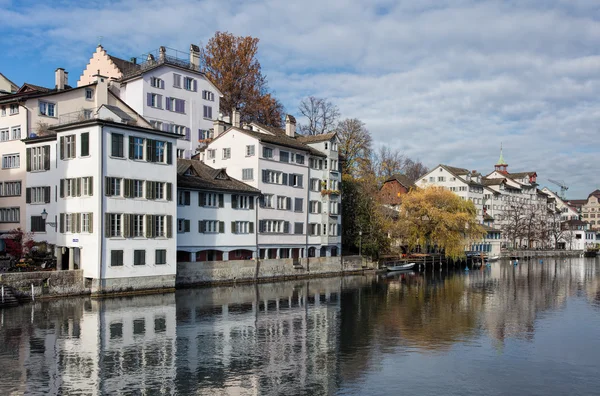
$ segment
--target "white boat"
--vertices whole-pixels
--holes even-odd
[[[488,256],[487,261],[496,261],[500,259],[500,256],[496,255],[494,256],[489,257]]]
[[[387,271],[389,272],[396,271],[403,271],[412,269],[415,265],[415,263],[409,263],[405,264],[387,267]]]

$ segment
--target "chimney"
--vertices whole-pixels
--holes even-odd
[[[64,90],[66,85],[67,85],[67,79],[68,73],[62,68],[57,68],[55,71],[55,88],[58,90]]]
[[[195,45],[196,44],[191,44],[190,47],[190,64],[194,70],[199,70],[200,58],[200,51],[199,46]]]
[[[214,138],[218,137],[221,134],[225,131],[225,123],[222,121],[218,120],[214,120],[213,122],[213,126]]]
[[[287,116],[286,114],[285,127],[285,132],[287,136],[294,138],[296,133],[296,121],[294,116],[288,114]]]
[[[232,109],[232,113],[231,120],[233,126],[239,128],[240,126],[240,114],[238,110],[236,109]]]
[[[155,60],[154,56],[152,54],[148,54],[147,59],[146,59],[148,63],[153,63]]]
[[[129,59],[131,60],[129,61],[135,65],[137,64],[137,59],[136,57],[132,57]]]
[[[100,70],[98,70],[96,74],[92,76],[96,81],[96,85],[94,90],[95,102],[95,107],[99,107],[103,105],[108,104],[108,78],[100,74]]]
[[[159,60],[160,62],[164,62],[165,61],[166,53],[166,48],[163,46],[162,45],[159,49]]]

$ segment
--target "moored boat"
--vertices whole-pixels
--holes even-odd
[[[415,263],[406,263],[408,264],[403,264],[394,266],[390,266],[386,267],[388,272],[399,271],[411,270],[415,265]]]

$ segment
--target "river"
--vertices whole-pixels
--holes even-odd
[[[0,311],[0,394],[63,395],[167,394],[226,395],[577,395],[600,394],[600,261],[596,259],[569,259],[522,262],[516,267],[507,263],[494,263],[490,269],[465,271],[434,270],[421,273],[389,276],[371,275],[213,288],[187,289],[167,294],[105,299],[77,298],[42,301]]]

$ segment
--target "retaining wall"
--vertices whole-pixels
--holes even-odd
[[[520,258],[529,257],[579,257],[583,255],[584,251],[582,250],[507,250],[501,252],[501,257],[504,258],[516,257]]]
[[[15,296],[19,299],[31,299],[31,286],[33,283],[33,292],[35,297],[48,297],[74,295],[89,294],[89,289],[85,288],[83,276],[83,270],[74,270],[70,271],[49,271],[13,273],[4,273],[0,274],[0,283],[12,288]]]
[[[349,257],[321,257],[296,260],[296,266],[293,259],[273,259],[255,260],[219,261],[209,262],[181,262],[177,264],[177,277],[176,282],[177,286],[245,282],[261,282],[341,274],[348,272],[357,272],[363,269],[360,257],[351,256]]]

